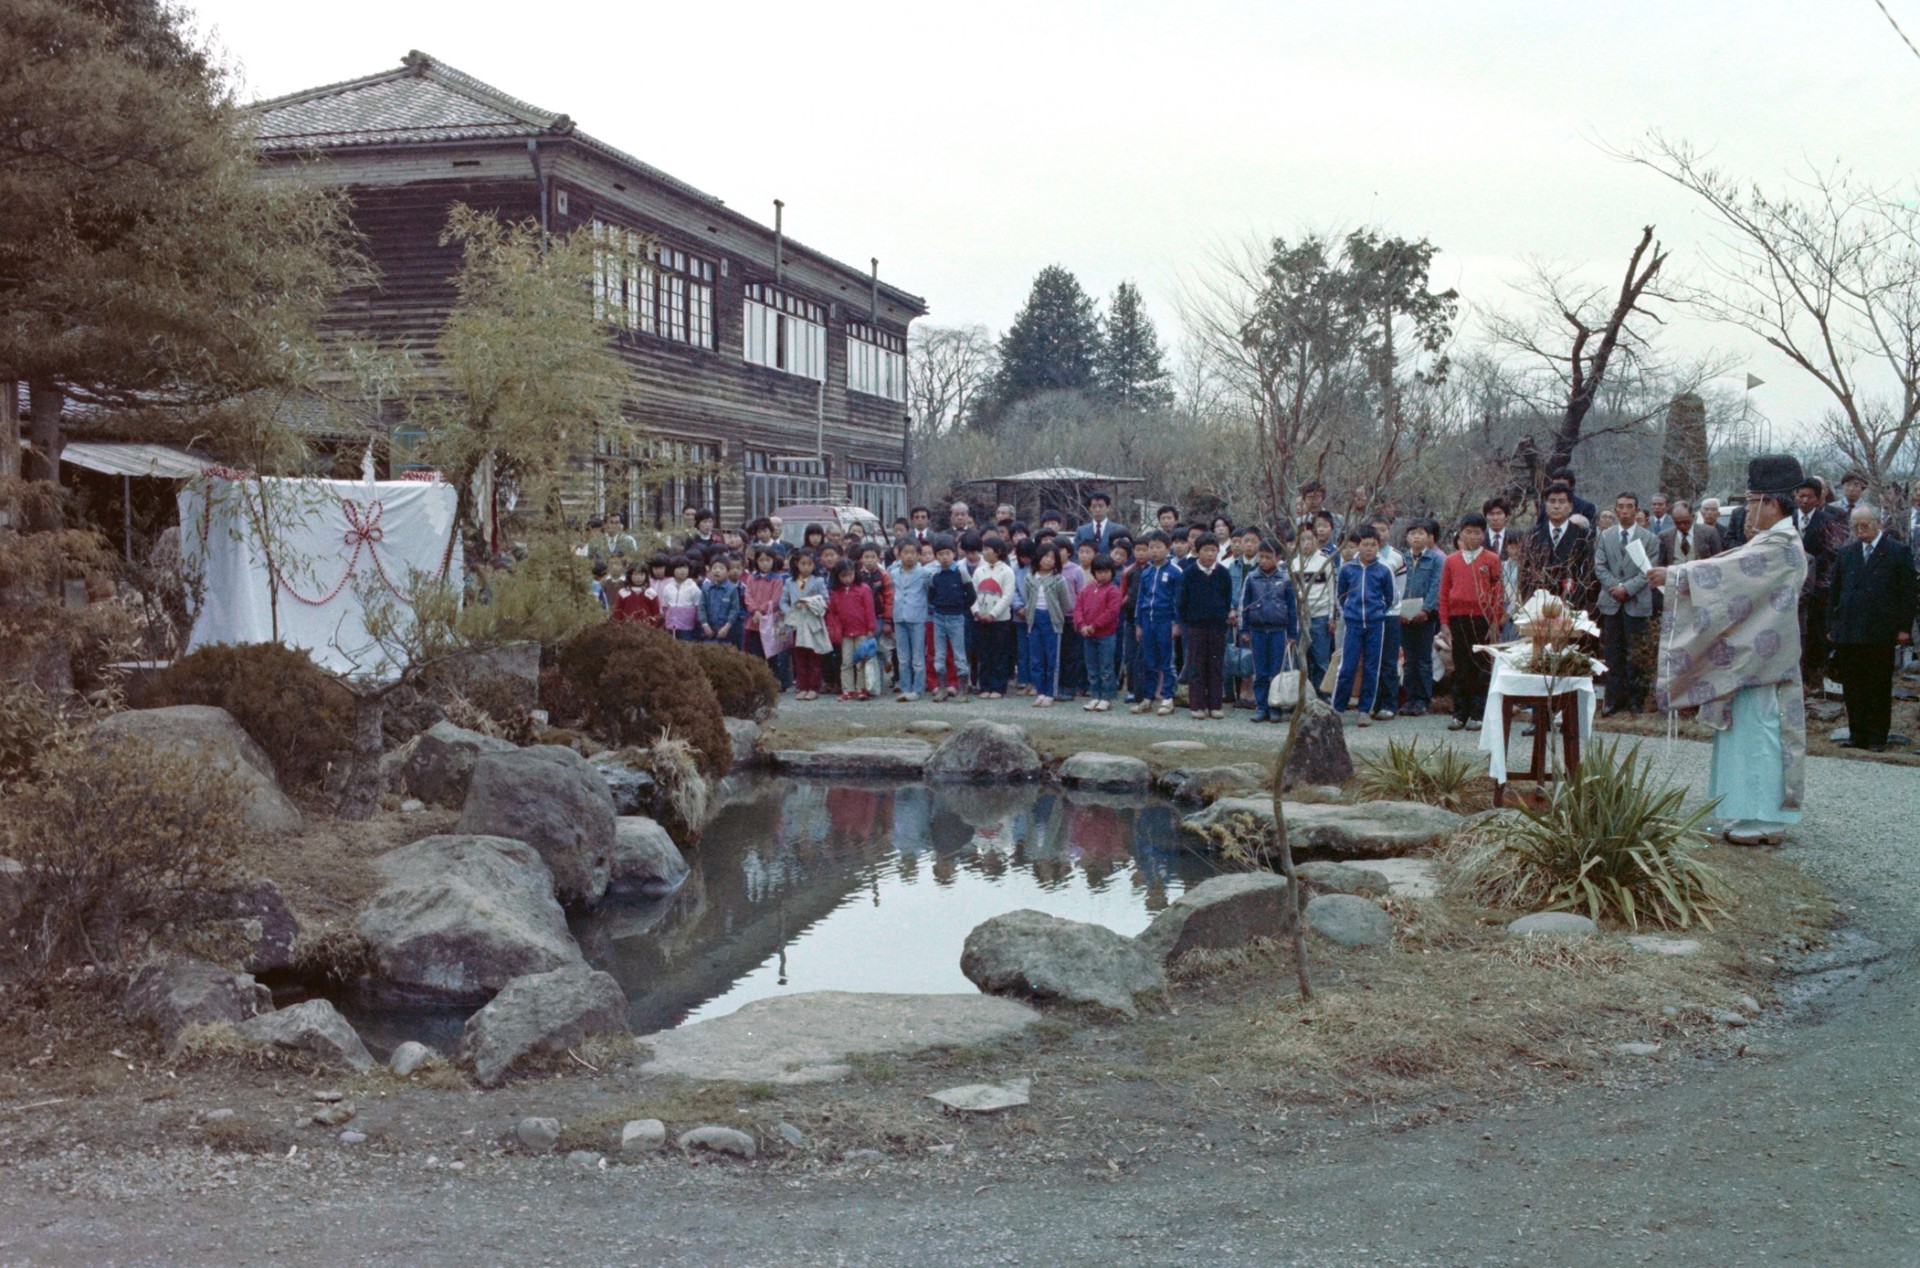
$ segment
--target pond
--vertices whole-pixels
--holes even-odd
[[[1052,786],[961,787],[758,778],[738,784],[687,858],[692,870],[676,893],[653,901],[609,903],[571,921],[587,962],[614,975],[629,996],[632,1028],[638,1035],[721,1015],[768,995],[812,990],[974,993],[958,964],[967,932],[991,916],[1026,907],[1136,935],[1175,897],[1218,871],[1210,859],[1179,846],[1177,809],[1160,798],[1065,791]],[[380,1009],[342,1000],[342,1008],[376,1054],[409,1037],[449,1050],[457,1044],[465,1012]]]

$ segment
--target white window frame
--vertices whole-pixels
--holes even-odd
[[[826,378],[826,342],[827,316],[825,307],[766,284],[750,283],[743,288],[744,313],[742,355],[747,362],[824,383]]]

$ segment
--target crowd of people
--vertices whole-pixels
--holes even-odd
[[[951,504],[938,528],[932,510],[919,505],[883,534],[840,523],[807,524],[798,545],[783,540],[786,526],[771,517],[722,531],[712,511],[688,508],[673,548],[643,558],[618,517],[591,523],[580,553],[592,558],[593,590],[612,618],[664,628],[680,639],[722,642],[769,660],[783,687],[805,701],[836,690],[839,700],[955,701],[1024,696],[1038,709],[1079,700],[1083,709],[1171,716],[1182,693],[1192,718],[1218,720],[1237,704],[1257,723],[1277,721],[1304,686],[1362,725],[1429,713],[1440,685],[1449,687],[1453,730],[1481,727],[1491,661],[1472,649],[1514,637],[1514,616],[1530,594],[1544,589],[1595,615],[1602,632],[1606,714],[1649,708],[1651,647],[1662,598],[1648,573],[1713,557],[1747,541],[1746,507],[1619,493],[1604,511],[1580,495],[1573,471],[1555,472],[1530,526],[1515,526],[1516,506],[1499,496],[1448,524],[1399,514],[1358,489],[1344,515],[1327,507],[1325,487],[1310,482],[1288,520],[1242,526],[1221,515],[1195,520],[1169,504],[1140,529],[1114,521],[1110,496],[1091,492],[1082,523],[1050,510],[1030,525],[1005,504],[983,523],[965,501]],[[1886,745],[1896,647],[1911,643],[1915,562],[1905,543],[1920,533],[1920,501],[1889,516],[1865,501],[1866,480],[1848,474],[1836,495],[1816,476],[1795,491],[1795,523],[1809,562],[1800,602],[1805,681],[1817,690],[1832,669],[1846,690],[1855,744]]]

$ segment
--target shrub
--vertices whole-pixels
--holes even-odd
[[[698,643],[690,645],[717,697],[724,715],[733,718],[760,720],[772,714],[780,693],[778,680],[763,657],[751,655],[722,644]]]
[[[243,792],[234,775],[192,757],[129,739],[104,745],[58,744],[40,758],[34,779],[8,788],[8,812],[0,829],[0,849],[21,865],[21,912],[5,942],[9,953],[21,955],[30,968],[46,969],[77,961],[107,965],[133,952],[158,926],[194,920],[206,891],[230,887],[238,878],[237,862],[249,836],[242,819]]]
[[[713,779],[724,775],[731,767],[731,744],[716,695],[690,645],[679,641],[666,632],[627,623],[604,622],[574,635],[559,648],[559,669],[583,711],[587,731],[603,742],[618,746],[647,746],[664,735],[678,736],[693,745],[701,771]]]
[[[1724,913],[1729,891],[1720,876],[1697,857],[1707,840],[1699,828],[1713,809],[1712,803],[1689,813],[1685,809],[1686,789],[1652,784],[1652,767],[1639,762],[1639,748],[1612,744],[1593,747],[1572,775],[1553,784],[1543,809],[1526,808],[1488,820],[1457,858],[1457,884],[1477,898],[1499,906],[1535,910],[1580,909],[1597,921],[1611,916],[1637,928],[1642,920],[1666,926],[1710,925],[1709,913]]]
[[[1439,741],[1423,751],[1417,740],[1406,742],[1393,740],[1383,756],[1363,755],[1355,789],[1364,797],[1376,800],[1402,800],[1423,802],[1458,812],[1465,807],[1469,785],[1482,773],[1480,766],[1464,751]]]
[[[354,701],[350,690],[314,663],[308,654],[277,643],[208,646],[185,656],[155,676],[137,692],[132,702],[139,709],[202,704],[224,708],[266,753],[284,782],[318,788],[335,754],[351,747]]]
[[[45,693],[32,683],[0,678],[0,787],[12,780],[32,776],[38,762],[65,731],[65,720]]]

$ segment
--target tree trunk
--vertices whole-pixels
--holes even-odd
[[[57,485],[59,481],[59,459],[63,444],[61,417],[64,411],[65,395],[63,388],[53,379],[42,376],[29,381],[30,428],[27,434],[32,446],[25,456],[24,473],[27,479],[51,482]]]
[[[371,818],[377,809],[381,787],[380,764],[384,748],[384,715],[386,703],[386,690],[367,693],[354,692],[354,712],[350,770],[340,797],[339,817],[352,821],[363,821]]]
[[[1593,331],[1571,312],[1565,314],[1576,330],[1570,358],[1570,386],[1568,402],[1553,445],[1549,473],[1571,466],[1572,455],[1580,442],[1584,419],[1596,400],[1612,356],[1617,349],[1628,319],[1638,310],[1644,291],[1660,270],[1667,256],[1652,239],[1656,228],[1649,224],[1633,251],[1615,305],[1603,328]],[[1587,340],[1597,337],[1598,341],[1591,354],[1583,352]]]

